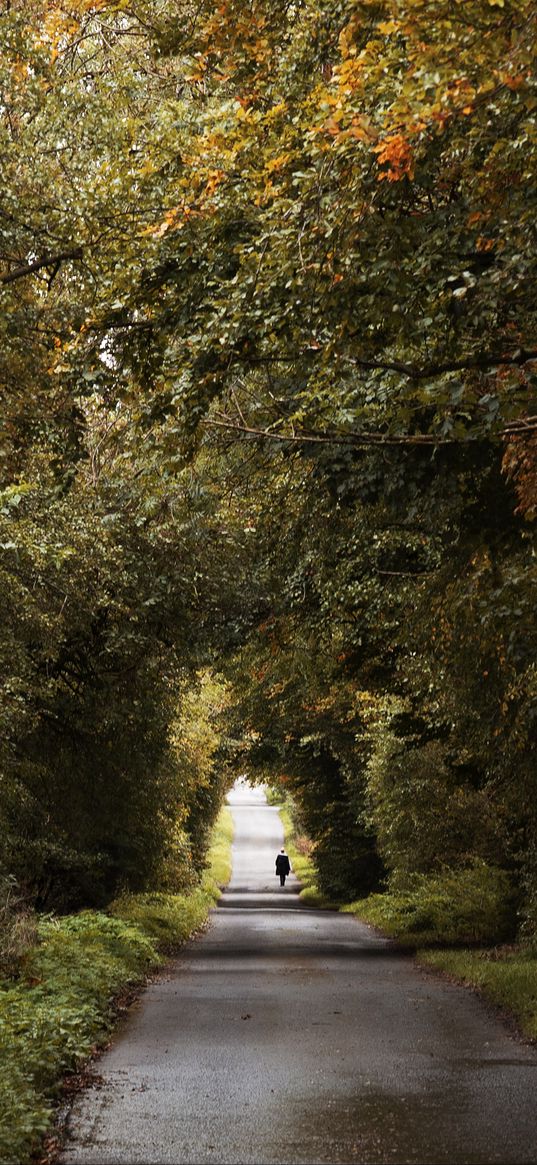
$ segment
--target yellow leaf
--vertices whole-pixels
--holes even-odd
[[[282,169],[285,164],[286,164],[290,157],[290,153],[285,153],[280,155],[274,159],[272,159],[266,164],[265,169],[270,173],[277,171]]]

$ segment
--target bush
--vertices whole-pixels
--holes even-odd
[[[218,896],[218,892],[214,893],[208,888],[199,887],[188,895],[175,895],[160,893],[137,895],[124,895],[116,899],[110,906],[110,911],[115,917],[135,925],[157,943],[160,950],[168,952],[176,948],[200,928],[207,918],[208,910]]]
[[[363,920],[383,930],[389,935],[409,945],[420,946],[435,943],[497,942],[509,936],[510,921],[512,917],[512,894],[509,876],[505,872],[476,860],[471,866],[458,870],[445,870],[437,875],[414,875],[407,890],[377,894],[343,907],[342,910],[356,914]]]
[[[319,888],[317,880],[318,876],[317,869],[311,856],[313,846],[311,841],[302,833],[297,833],[294,817],[290,808],[289,803],[280,808],[280,815],[284,828],[285,841],[293,872],[301,884],[299,896],[302,902],[307,905],[320,908],[328,908],[334,905],[333,901]]]
[[[213,828],[211,845],[207,857],[207,866],[202,878],[202,885],[213,894],[215,886],[222,888],[230,879],[232,866],[231,859],[231,845],[233,837],[233,820],[230,808],[225,805],[221,810]]]
[[[263,785],[267,801],[267,804],[273,807],[277,807],[281,806],[285,799],[285,796],[279,788],[269,783]]]
[[[62,1074],[76,1067],[109,1030],[112,1016],[112,999],[122,986],[141,980],[146,972],[160,960],[150,939],[131,924],[90,911],[59,920],[43,919],[38,926],[39,943],[26,958],[23,977],[14,985],[5,984],[0,999],[0,1161],[26,1161],[50,1121],[51,1102]]]
[[[302,836],[297,834],[294,818],[288,801],[279,811],[284,830],[285,843],[290,859],[292,870],[302,885],[301,898],[307,889],[315,893],[317,889],[317,871],[311,856],[311,842],[305,840]]]
[[[499,852],[498,815],[486,789],[474,786],[464,767],[453,765],[446,742],[431,739],[417,744],[414,738],[399,737],[382,723],[373,735],[374,747],[367,767],[368,779],[369,819],[375,834],[379,851],[390,873],[404,878],[415,874],[434,875],[446,868],[464,866],[475,856],[486,861]],[[471,773],[475,781],[479,774]]]

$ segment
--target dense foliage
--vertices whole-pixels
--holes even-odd
[[[312,838],[322,891],[345,899],[385,885],[404,895],[416,877],[438,879],[462,868],[506,889],[512,930],[521,914],[528,932],[537,924],[537,871],[534,744],[536,707],[533,520],[537,511],[535,391],[536,14],[529,0],[304,0],[298,3],[223,3],[12,0],[2,27],[2,141],[6,179],[0,199],[3,321],[2,576],[8,610],[0,650],[5,679],[4,861],[45,900],[61,886],[70,901],[105,898],[117,887],[166,886],[203,861],[204,838],[231,765],[279,780],[293,795]],[[212,691],[208,666],[225,672],[228,696]]]

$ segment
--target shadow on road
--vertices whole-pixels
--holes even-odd
[[[313,909],[303,904],[295,891],[282,888],[277,892],[242,889],[236,889],[224,892],[217,905],[222,908],[268,910],[297,910],[304,911]]]

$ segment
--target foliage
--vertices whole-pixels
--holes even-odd
[[[384,871],[426,870],[477,856],[513,869],[526,862],[523,835],[532,836],[534,767],[532,761],[534,610],[531,598],[534,569],[531,538],[513,522],[508,490],[498,477],[492,490],[489,469],[476,469],[461,479],[459,459],[441,471],[425,465],[432,491],[419,516],[410,519],[405,512],[415,485],[407,458],[408,479],[399,479],[398,495],[386,496],[367,505],[351,494],[343,505],[331,501],[329,469],[304,467],[299,460],[271,473],[272,488],[265,508],[257,497],[255,518],[264,592],[270,596],[270,606],[229,673],[238,701],[231,725],[241,767],[270,771],[301,803],[317,858],[331,880],[328,892],[344,898],[375,888]],[[346,478],[355,492],[363,477],[358,466]],[[272,520],[274,505],[284,515],[276,532]],[[338,865],[339,887],[334,884],[330,863]],[[411,522],[421,533],[407,535]]]
[[[301,886],[299,897],[304,901],[324,902],[316,884],[316,869],[311,857],[311,843],[303,834],[298,832],[296,824],[296,815],[293,811],[293,805],[288,795],[285,804],[280,806],[279,811],[284,830],[285,845],[290,859],[291,867]]]
[[[415,874],[408,880],[406,889],[374,895],[341,908],[378,927],[403,944],[415,947],[438,943],[447,944],[475,942],[484,943],[508,937],[512,926],[511,885],[504,871],[477,861],[466,868],[445,870],[434,875]]]
[[[253,9],[231,0],[216,11],[203,3],[190,36],[170,8],[165,41],[169,66],[183,81],[173,136],[169,131],[169,105],[162,114],[159,146],[146,136],[127,177],[142,182],[141,217],[154,199],[154,221],[139,230],[142,254],[129,258],[129,293],[115,310],[118,359],[130,369],[141,363],[139,338],[128,327],[143,320],[145,353],[137,387],[144,393],[148,362],[190,430],[218,399],[208,423],[247,434],[314,442],[325,436],[356,446],[456,442],[506,430],[509,436],[526,435],[532,388],[533,333],[531,260],[535,214],[529,177],[535,164],[534,11],[528,0],[495,5],[476,0],[462,9],[442,0],[363,0],[350,11],[336,0],[295,7],[259,1]],[[105,335],[111,304],[108,294],[96,317]]]
[[[161,950],[172,949],[195,932],[206,919],[207,913],[207,892],[196,887],[188,895],[168,894],[155,892],[138,895],[126,895],[114,900],[110,905],[109,910],[112,915],[139,927],[158,944]]]
[[[263,788],[266,796],[267,804],[271,806],[280,808],[284,799],[284,796],[281,789],[277,787],[277,785],[273,783],[267,783],[263,782]]]
[[[111,4],[14,3],[3,16],[0,38],[0,133],[5,169],[1,200],[0,291],[2,318],[0,477],[0,580],[5,612],[0,638],[1,864],[41,906],[67,909],[86,904],[104,905],[119,889],[186,889],[202,864],[209,830],[222,798],[222,779],[211,762],[217,745],[208,689],[205,627],[225,603],[226,581],[212,502],[199,477],[174,472],[166,462],[172,435],[153,425],[114,357],[112,339],[95,338],[91,317],[112,289],[117,302],[116,276],[139,254],[140,233],[155,214],[154,189],[141,218],[125,195],[125,181],[134,195],[133,165],[137,150],[164,140],[153,116],[176,86],[165,61],[157,68],[150,5],[139,4],[132,14]],[[78,362],[77,342],[84,346],[84,360]],[[194,740],[196,722],[205,726]]]
[[[7,491],[3,515],[3,587],[8,602],[2,636],[4,782],[1,795],[3,864],[45,904],[65,905],[106,901],[120,885],[139,891],[148,883],[175,890],[189,884],[222,795],[222,783],[211,762],[218,740],[209,726],[211,707],[221,699],[215,683],[195,674],[196,657],[185,660],[176,650],[177,637],[182,638],[198,604],[192,587],[175,588],[178,559],[188,557],[188,539],[196,539],[196,518],[189,524],[187,499],[183,497],[184,525],[174,538],[169,524],[153,525],[144,512],[148,501],[142,492],[121,498],[121,481],[114,481],[92,498],[75,487],[60,501],[44,489]],[[207,821],[197,821],[197,799],[203,795],[211,803]],[[47,514],[52,500],[54,523]]]
[[[118,891],[178,889],[202,868],[206,836],[233,764],[286,780],[311,836],[320,889],[341,900],[389,886],[398,891],[447,867],[479,870],[482,862],[509,872],[527,932],[535,925],[536,876],[534,515],[535,511],[535,10],[528,0],[362,0],[210,5],[168,0],[159,5],[13,0],[1,26],[2,241],[0,245],[2,447],[1,568],[8,615],[1,633],[4,863],[44,901],[103,902]],[[228,695],[212,699],[210,667],[225,671]]]
[[[485,790],[476,788],[468,781],[465,767],[450,757],[442,740],[399,740],[393,737],[382,721],[375,727],[378,741],[368,765],[368,794],[378,847],[391,874],[391,884],[394,888],[415,873],[429,873],[441,869],[447,863],[452,866],[478,855],[491,858],[498,852],[498,830],[493,808]]]
[[[227,884],[231,876],[232,865],[231,860],[231,847],[233,836],[233,820],[231,810],[225,804],[221,809],[211,832],[211,843],[206,860],[206,867],[202,877],[202,884],[205,889],[209,889],[214,886],[221,889]]]
[[[305,905],[316,906],[320,909],[330,909],[334,904],[331,898],[318,888],[318,870],[312,854],[312,841],[296,826],[299,819],[296,806],[288,795],[286,804],[282,806],[280,813],[283,823],[285,842],[291,862],[292,873],[296,874],[301,887],[298,896]]]
[[[26,1161],[51,1120],[50,1100],[63,1073],[75,1068],[104,1036],[111,1021],[110,999],[126,984],[140,980],[150,967],[159,962],[156,950],[149,938],[132,925],[90,911],[60,920],[45,920],[40,925],[40,944],[27,958],[21,980],[13,985],[5,985],[0,997],[2,1057],[0,1103],[2,1112],[0,1154],[2,1161]]]

